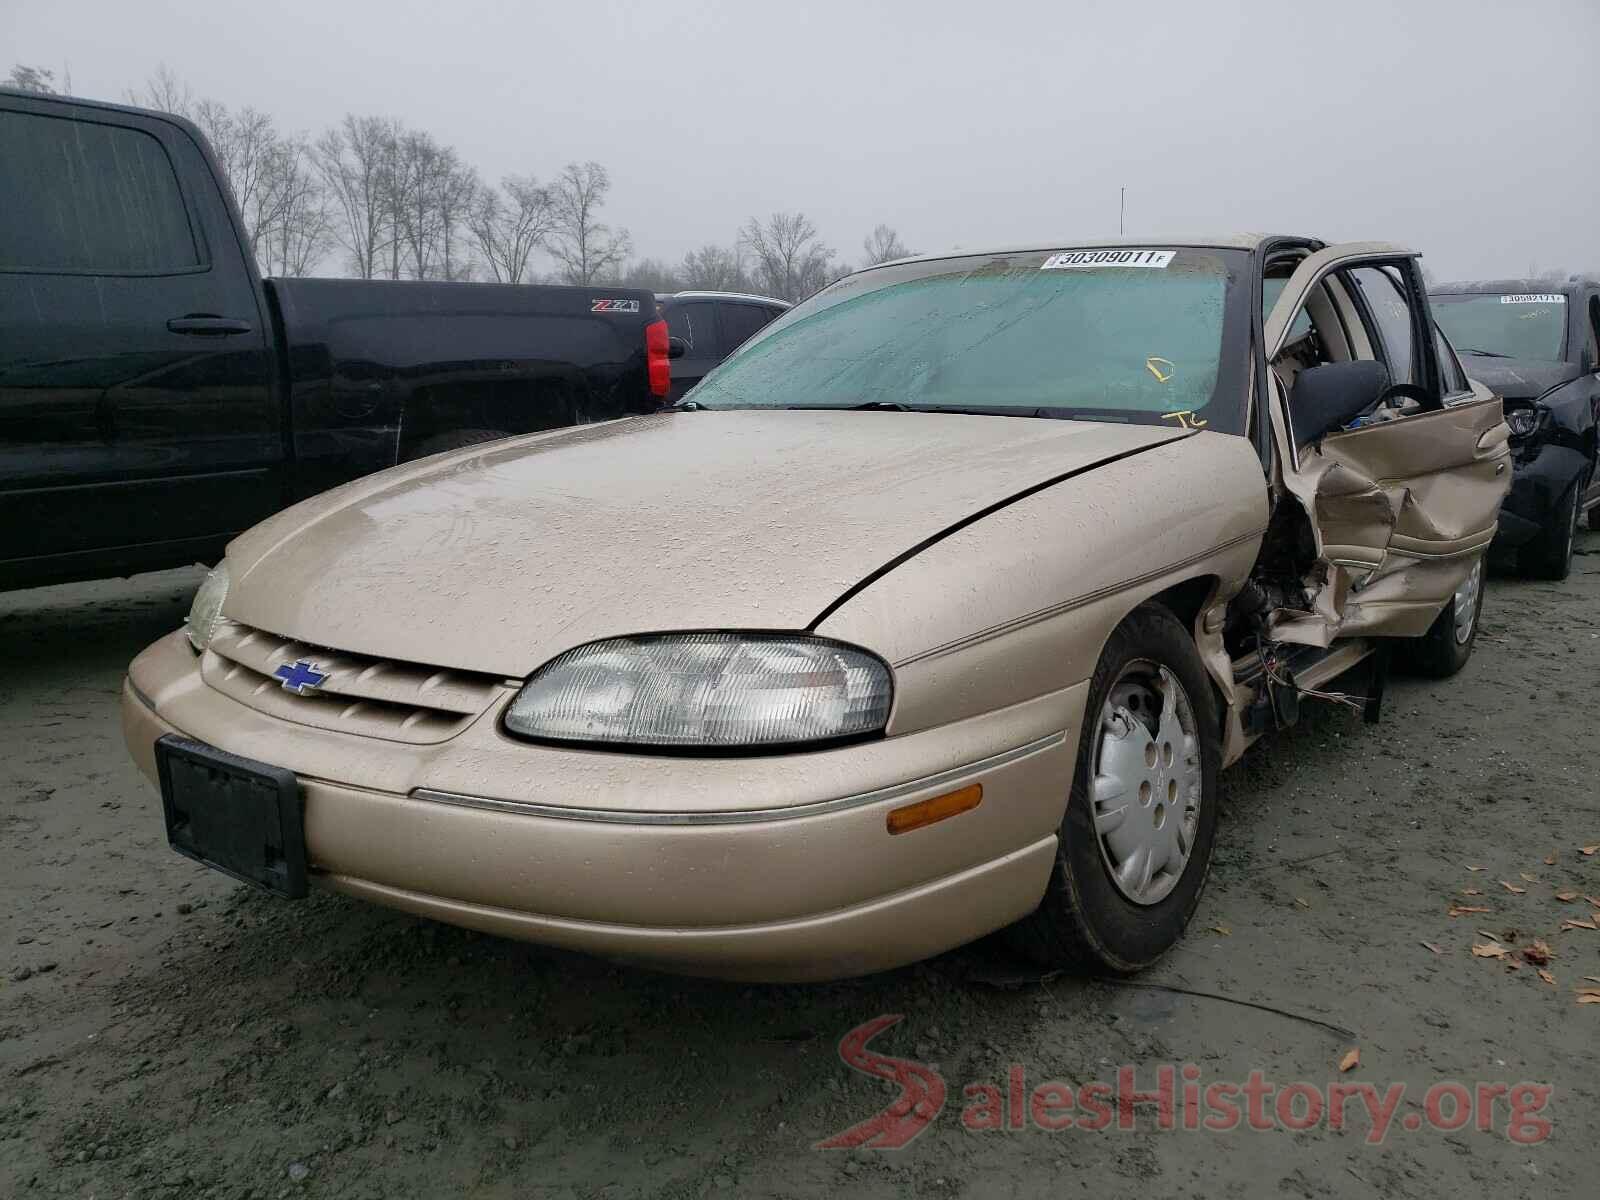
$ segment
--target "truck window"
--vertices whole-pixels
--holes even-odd
[[[774,314],[766,307],[750,304],[724,302],[721,307],[724,353],[728,353],[771,321]]]
[[[670,336],[681,338],[686,344],[690,355],[697,357],[720,357],[722,352],[716,344],[716,321],[714,304],[710,302],[696,302],[672,305],[666,312]]]
[[[154,274],[177,272],[200,266],[200,259],[173,168],[160,142],[150,134],[124,126],[0,110],[0,196],[5,197],[6,219],[0,223],[0,270],[37,273]]]

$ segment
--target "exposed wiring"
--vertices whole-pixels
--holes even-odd
[[[1364,711],[1367,701],[1366,697],[1340,692],[1326,692],[1315,689],[1305,688],[1282,674],[1275,656],[1268,653],[1264,639],[1258,637],[1257,642],[1258,659],[1265,677],[1272,683],[1280,687],[1293,689],[1297,695],[1345,706],[1359,712]]]

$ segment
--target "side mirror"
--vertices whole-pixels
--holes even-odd
[[[1309,441],[1341,429],[1357,416],[1377,405],[1391,385],[1387,365],[1373,360],[1327,364],[1303,370],[1297,375],[1290,403],[1291,417],[1297,439]]]
[[[673,336],[668,338],[668,359],[676,359],[684,357],[689,348],[687,343],[680,337]]]

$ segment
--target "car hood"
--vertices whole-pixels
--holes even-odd
[[[666,413],[491,443],[401,466],[303,502],[237,538],[228,550],[233,580],[224,613],[237,621],[320,647],[520,678],[561,651],[598,638],[651,631],[721,628],[804,629],[852,585],[961,520],[1047,481],[1186,435],[1182,430],[1140,425],[907,412],[738,410]]]
[[[1558,361],[1501,358],[1460,353],[1462,365],[1468,376],[1479,381],[1504,399],[1532,399],[1557,386],[1577,378],[1581,373],[1579,365]]]

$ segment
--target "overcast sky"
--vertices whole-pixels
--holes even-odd
[[[607,218],[632,230],[637,254],[675,259],[703,242],[730,242],[744,218],[781,209],[806,211],[831,246],[856,261],[866,231],[886,221],[917,251],[1028,241],[1064,244],[1117,233],[1118,188],[1126,185],[1129,234],[1261,229],[1341,240],[1390,239],[1416,246],[1439,278],[1503,275],[1559,266],[1600,269],[1600,0],[982,0],[739,0],[658,0],[652,3],[363,0],[0,0],[0,58],[69,71],[76,94],[117,99],[165,62],[203,96],[271,111],[285,129],[318,132],[347,112],[396,116],[453,144],[490,179],[519,172],[549,177],[567,160],[596,158],[615,182]]]

